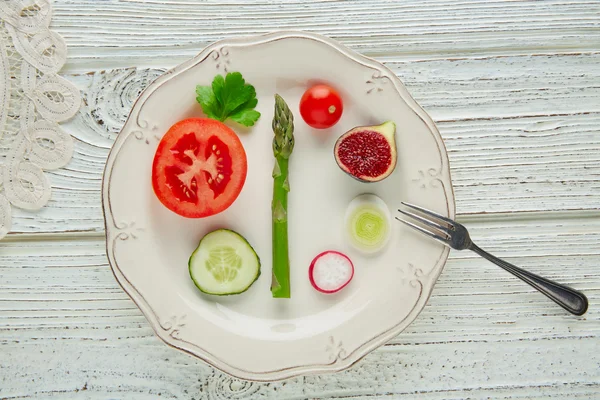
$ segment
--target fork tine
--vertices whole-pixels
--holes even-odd
[[[445,238],[441,236],[431,232],[417,225],[399,218],[395,216],[395,219],[406,224],[422,233],[431,237],[445,244],[445,245],[449,245],[448,238]]]
[[[423,213],[446,222],[447,223],[454,227],[455,225],[454,221],[448,218],[438,214],[434,212],[415,205],[409,203],[403,202],[401,202],[401,204],[419,211]]]
[[[399,212],[424,224],[430,226],[434,228],[436,228],[446,234],[450,234],[450,229],[446,226],[444,226],[434,221],[428,219],[416,214],[399,209],[398,210]]]

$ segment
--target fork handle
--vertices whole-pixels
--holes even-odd
[[[584,314],[588,308],[588,299],[584,294],[567,286],[559,284],[551,280],[539,276],[515,266],[507,262],[488,253],[472,243],[469,249],[495,264],[524,281],[539,291],[569,312],[579,316]]]

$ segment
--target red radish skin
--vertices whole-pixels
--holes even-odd
[[[309,279],[313,287],[318,291],[322,293],[328,294],[332,294],[338,292],[348,285],[353,278],[354,274],[354,267],[352,261],[344,254],[337,251],[330,250],[321,253],[314,258],[309,268]],[[341,282],[339,286],[334,289],[328,290],[323,288],[319,286],[315,280],[315,270],[317,262],[324,256],[334,256],[348,263],[350,270],[349,276],[346,280]]]

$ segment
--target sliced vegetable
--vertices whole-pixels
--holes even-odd
[[[327,85],[319,84],[308,89],[303,95],[300,101],[300,113],[305,122],[313,128],[322,129],[328,128],[336,124],[340,119],[343,112],[343,104],[340,96],[336,90]]]
[[[257,105],[258,101],[256,97],[256,92],[254,87],[246,82],[240,72],[231,72],[224,77],[220,75],[215,76],[211,86],[204,86],[198,85],[196,88],[197,100],[207,117],[224,122],[227,118],[246,126],[252,126],[257,121],[261,114],[254,109]]]
[[[375,195],[371,194],[364,194],[358,196],[352,200],[348,207],[345,218],[345,227],[350,243],[359,250],[366,253],[373,253],[382,250],[389,240],[391,227],[391,215],[387,206],[383,200]]]
[[[336,160],[339,166],[342,170],[356,179],[365,182],[373,182],[380,181],[390,175],[396,167],[397,159],[397,153],[395,139],[395,124],[389,121],[377,126],[373,126],[357,127],[349,131],[340,137],[337,141],[334,150]]]
[[[229,127],[219,121],[203,118],[191,118],[180,121],[172,126],[159,143],[153,162],[152,181],[154,191],[158,198],[167,208],[184,217],[195,218],[205,217],[216,214],[228,208],[237,198],[245,182],[247,171],[247,160],[245,151],[239,138]]]
[[[244,292],[257,280],[260,274],[260,261],[255,251],[245,238],[233,231],[225,229],[219,229],[209,233],[202,238],[198,246],[189,259],[189,273],[196,286],[204,293],[215,295],[232,295]]]
[[[309,278],[312,285],[315,289],[323,293],[334,293],[339,291],[345,287],[352,280],[354,273],[354,267],[350,259],[345,255],[336,251],[326,251],[316,256],[313,260],[309,268]]]
[[[288,241],[288,221],[287,214],[289,185],[288,176],[288,167],[289,159],[294,147],[294,132],[293,115],[282,97],[275,94],[275,111],[272,125],[274,133],[274,137],[272,146],[275,159],[273,174],[274,181],[272,207],[272,219],[273,265],[271,290],[273,298],[290,298],[290,293]]]

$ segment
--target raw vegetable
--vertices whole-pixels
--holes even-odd
[[[336,251],[326,251],[316,256],[313,260],[309,268],[309,278],[312,285],[315,289],[323,293],[334,293],[339,291],[345,287],[351,280],[354,274],[354,268],[350,259],[345,255]]]
[[[346,212],[345,221],[345,229],[350,242],[355,248],[365,253],[374,253],[384,248],[388,241],[390,236],[391,220],[391,215],[387,206],[382,199],[372,194],[364,194],[358,196],[351,201]]]
[[[327,85],[319,84],[308,89],[303,95],[300,101],[300,113],[305,122],[310,126],[314,128],[321,129],[329,128],[339,121],[343,111],[343,104],[340,96],[336,90]]]
[[[275,158],[273,174],[274,181],[272,207],[272,259],[273,263],[271,291],[274,298],[290,298],[289,260],[288,249],[288,221],[287,214],[289,185],[288,176],[288,167],[289,159],[294,147],[294,138],[293,134],[294,126],[292,113],[282,97],[275,94],[275,111],[272,126],[274,133],[274,137],[272,145]]]
[[[211,86],[202,86],[198,85],[196,88],[197,100],[207,117],[224,122],[227,118],[246,126],[252,126],[257,121],[261,114],[254,109],[257,104],[256,92],[254,87],[246,82],[240,72],[231,72],[224,77],[220,75],[215,76]]]
[[[189,259],[189,273],[195,285],[204,293],[215,295],[230,295],[244,292],[257,280],[260,274],[260,261],[255,251],[245,238],[233,231],[225,229],[219,229],[209,233],[202,238],[198,246]]]
[[[380,181],[390,175],[395,168],[397,161],[397,153],[395,139],[395,124],[389,121],[377,126],[372,126],[358,127],[354,128],[343,135],[337,140],[334,151],[336,160],[339,166],[342,170],[356,179],[365,182],[373,182]]]
[[[152,173],[153,188],[159,200],[168,208],[179,215],[190,218],[205,217],[216,214],[228,208],[237,198],[245,182],[247,171],[247,160],[245,151],[238,137],[231,129],[221,122],[205,118],[190,118],[178,122],[171,127],[159,143],[153,162]]]

